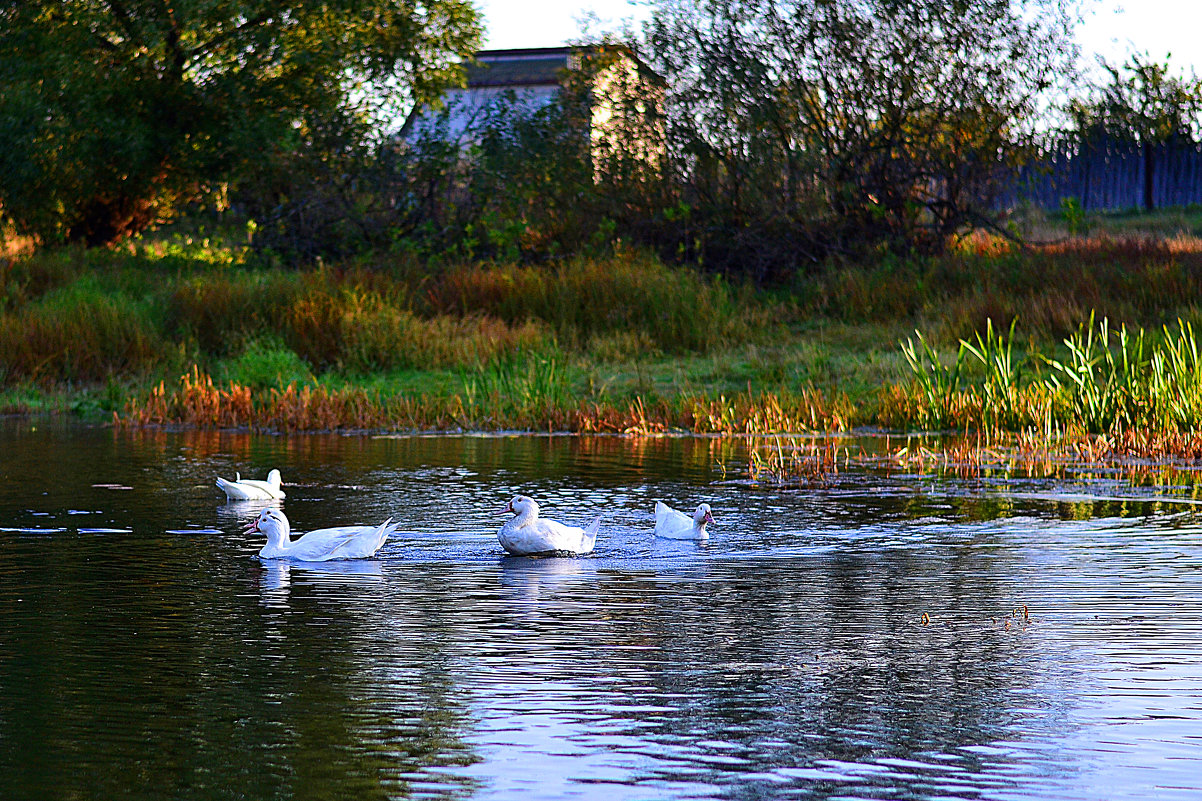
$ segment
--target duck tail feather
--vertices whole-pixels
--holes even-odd
[[[585,531],[585,543],[590,551],[595,545],[596,539],[598,535],[601,522],[603,516],[597,515],[588,526]]]

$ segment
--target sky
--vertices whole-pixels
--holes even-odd
[[[1132,52],[1146,53],[1161,61],[1171,52],[1171,63],[1183,67],[1192,67],[1202,76],[1202,0],[1093,0],[1077,35],[1089,64],[1093,63],[1092,53],[1101,54],[1110,61],[1120,63]],[[581,37],[579,18],[590,11],[611,24],[627,19],[641,20],[649,15],[648,3],[638,0],[476,0],[484,15],[486,30],[485,48],[497,49],[556,46]]]

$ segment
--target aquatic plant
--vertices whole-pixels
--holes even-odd
[[[1019,404],[1019,371],[1013,357],[1014,330],[1018,318],[1013,318],[1008,334],[1004,336],[994,330],[992,319],[987,320],[985,333],[974,333],[975,343],[961,340],[961,347],[981,364],[986,372],[981,389],[982,425],[986,430],[996,430],[1014,427],[1020,421]]]
[[[845,461],[849,455],[847,449],[838,442],[825,439],[774,436],[769,438],[753,438],[749,446],[748,476],[752,482],[780,487],[786,486],[803,487],[823,486],[833,480],[838,474],[841,453]]]
[[[902,352],[912,371],[915,381],[926,401],[925,405],[920,407],[922,416],[918,423],[938,429],[943,427],[951,418],[952,406],[959,393],[961,375],[968,349],[962,339],[953,362],[949,365],[944,365],[938,353],[919,332],[915,331],[921,351],[909,337],[901,346]]]
[[[1047,359],[1053,371],[1046,383],[1049,388],[1064,393],[1069,400],[1074,420],[1090,432],[1122,430],[1141,423],[1146,419],[1148,396],[1146,382],[1148,362],[1145,357],[1145,337],[1142,329],[1131,335],[1123,324],[1115,337],[1116,345],[1111,344],[1112,333],[1108,319],[1104,318],[1097,324],[1096,337],[1093,314],[1090,320],[1064,341],[1069,353],[1065,360]]]
[[[1164,326],[1162,343],[1152,353],[1149,362],[1149,389],[1156,418],[1154,428],[1180,431],[1197,429],[1202,423],[1202,367],[1199,360],[1199,349],[1192,323],[1179,320],[1175,332]]]
[[[920,354],[909,341],[901,346],[915,376],[910,388],[891,387],[883,394],[879,417],[886,424],[903,427],[941,425],[943,429],[979,430],[993,436],[1008,431],[1041,431],[1046,438],[1076,433],[1118,435],[1140,430],[1162,434],[1197,429],[1202,423],[1202,376],[1199,372],[1199,347],[1192,324],[1179,319],[1175,328],[1163,326],[1159,336],[1122,324],[1116,330],[1104,316],[1099,322],[1092,317],[1063,342],[1063,355],[1038,357],[1051,371],[1044,377],[1025,374],[1012,359],[1013,325],[1009,337],[998,336],[989,325],[974,343],[961,341],[961,347],[986,369],[979,382],[962,382],[962,364],[944,368],[930,347]]]

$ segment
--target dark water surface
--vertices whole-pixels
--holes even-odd
[[[1136,488],[1105,476],[1064,481],[947,478],[846,471],[825,489],[775,491],[738,481],[746,458],[739,444],[715,440],[540,437],[393,438],[133,432],[0,420],[0,799],[783,798],[1202,798],[1202,529],[1190,487]],[[260,540],[240,529],[259,507],[227,505],[213,483],[215,475],[263,477],[272,466],[282,469],[288,497],[283,506],[297,530],[395,517],[402,527],[377,560],[317,565],[260,562]],[[606,514],[595,556],[575,559],[504,559],[494,536],[509,497],[519,491],[539,499],[545,515],[575,523]],[[708,545],[654,540],[652,509],[658,498],[684,509],[708,499],[719,522]]]

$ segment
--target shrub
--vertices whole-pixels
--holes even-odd
[[[261,340],[252,340],[237,358],[224,363],[219,374],[221,381],[231,384],[245,385],[255,389],[283,386],[293,383],[313,382],[314,377],[307,364],[293,351],[277,340],[268,338]]]
[[[202,273],[184,280],[173,288],[167,297],[166,326],[168,335],[192,337],[204,353],[215,356],[224,356],[237,351],[247,339],[274,328],[299,293],[300,281],[292,274],[274,271],[264,272]]]
[[[745,340],[766,322],[771,311],[748,301],[739,301],[724,280],[705,277],[684,268],[666,266],[651,257],[625,253],[607,259],[566,261],[553,268],[490,265],[449,270],[430,291],[430,303],[439,311],[458,314],[479,313],[497,317],[512,324],[534,318],[545,322],[568,344],[583,345],[599,336],[621,332],[641,332],[656,346],[668,352],[707,351],[720,344]]]
[[[167,347],[149,320],[144,306],[123,295],[103,294],[85,283],[52,293],[36,304],[0,316],[0,365],[6,379],[21,378],[48,380],[96,381],[113,375],[145,370],[163,360]]]

